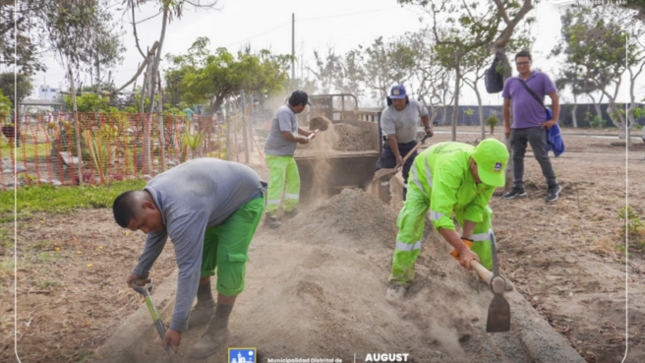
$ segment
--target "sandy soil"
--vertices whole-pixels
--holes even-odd
[[[372,141],[367,133],[359,127],[346,124],[329,124],[329,128],[325,131],[321,131],[317,133],[315,138],[308,144],[299,144],[297,150],[297,154],[306,153],[310,150],[315,150],[318,152],[353,152],[366,151],[372,149]]]
[[[491,204],[495,214],[494,227],[499,241],[502,272],[512,280],[518,293],[507,294],[513,314],[512,333],[488,335],[484,331],[486,311],[492,295],[476,278],[446,255],[446,244],[429,234],[424,240],[415,283],[407,294],[404,306],[397,309],[383,300],[396,230],[396,208],[389,208],[365,193],[350,190],[320,205],[306,207],[301,214],[276,231],[260,228],[252,245],[247,275],[247,290],[239,298],[231,320],[233,335],[230,346],[257,346],[260,358],[337,357],[350,362],[355,352],[359,361],[368,353],[407,352],[413,362],[554,362],[554,356],[567,350],[556,345],[566,341],[588,362],[619,362],[625,353],[626,269],[629,289],[629,344],[628,363],[645,360],[641,334],[645,320],[642,249],[643,235],[631,236],[628,262],[618,212],[625,203],[625,154],[619,140],[565,137],[568,152],[552,161],[564,189],[558,202],[546,205],[544,180],[536,161],[529,158],[525,162],[528,198],[508,201],[495,196]],[[91,355],[142,304],[138,296],[123,283],[143,247],[142,234],[127,234],[112,222],[110,210],[91,210],[68,215],[45,215],[19,223],[18,306],[18,354],[23,362],[80,362]],[[4,242],[0,247],[2,285],[0,322],[0,361],[16,362],[13,350],[13,247]],[[640,196],[645,192],[645,186],[636,182],[645,179],[643,152],[639,145],[629,156],[629,191],[631,204],[639,217],[645,215]],[[136,362],[166,361],[157,340],[137,342]],[[174,254],[168,246],[151,272],[158,285],[174,268]],[[179,359],[183,359],[202,331],[187,332]],[[556,330],[564,340],[546,340],[549,350],[535,343]],[[265,179],[269,178],[265,166],[258,164],[253,166]],[[449,134],[437,134],[431,142],[449,140]],[[459,135],[459,141],[475,141],[476,135]],[[3,224],[0,229],[13,230],[13,224]]]

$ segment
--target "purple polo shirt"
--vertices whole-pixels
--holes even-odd
[[[540,127],[540,123],[546,121],[546,116],[544,108],[538,102],[521,84],[519,80],[520,75],[507,79],[502,94],[503,98],[512,100],[513,121],[512,128],[521,128]],[[555,85],[546,74],[534,70],[526,82],[526,83],[540,99],[544,100],[544,96],[549,93],[556,91]]]

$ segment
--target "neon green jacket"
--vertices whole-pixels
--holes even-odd
[[[474,149],[472,145],[455,142],[442,142],[434,145],[417,156],[412,169],[410,184],[414,183],[419,187],[430,202],[430,218],[438,232],[440,228],[455,230],[452,218],[453,213],[459,217],[477,223],[482,222],[484,211],[496,187],[483,184],[476,184],[470,170],[469,159]]]

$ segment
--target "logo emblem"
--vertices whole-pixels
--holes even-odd
[[[256,358],[257,348],[228,348],[228,358],[227,363],[255,363],[257,362]]]
[[[395,95],[400,95],[400,90],[399,88],[395,88],[392,90],[392,94]]]
[[[496,162],[494,168],[494,172],[500,172],[502,168],[503,164],[498,162]]]

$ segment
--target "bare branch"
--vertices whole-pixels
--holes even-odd
[[[142,50],[141,50],[138,37],[136,28],[135,13],[135,6],[133,2],[133,0],[128,0],[129,5],[131,9],[132,15],[133,34],[135,39],[136,46],[143,58],[147,60],[146,56]]]

